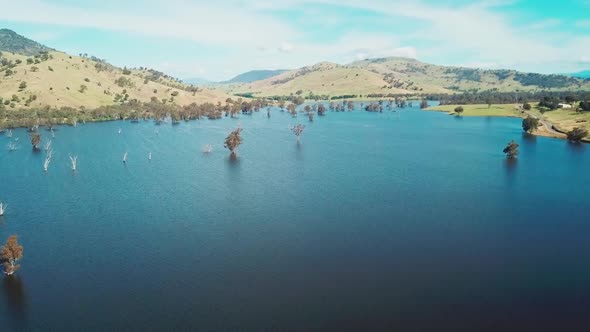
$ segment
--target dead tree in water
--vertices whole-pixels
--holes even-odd
[[[73,156],[72,158],[71,154],[69,157],[71,161],[71,168],[73,172],[74,170],[74,173],[77,169],[77,156]]]
[[[39,150],[39,145],[41,142],[41,135],[38,133],[35,132],[31,133],[31,145],[32,143],[33,150]]]
[[[47,172],[48,170],[48,168],[52,158],[52,150],[48,150],[47,153],[47,155],[44,161],[44,171]]]
[[[297,138],[298,143],[300,141],[300,137],[302,134],[305,128],[305,125],[299,124],[296,125],[290,128],[293,133],[294,133]]]

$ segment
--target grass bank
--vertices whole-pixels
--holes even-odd
[[[586,128],[590,133],[590,112],[577,112],[572,110],[560,109],[542,112],[538,108],[536,103],[532,103],[533,108],[529,112],[551,124],[556,131],[564,134],[564,135],[554,133],[546,129],[541,122],[539,129],[534,132],[535,135],[558,138],[565,138],[566,133],[576,127],[581,127]],[[424,109],[428,111],[435,111],[446,112],[452,115],[456,115],[454,109],[458,106],[462,106],[464,110],[461,116],[483,116],[506,117],[513,117],[524,118],[529,116],[522,111],[514,104],[504,104],[490,105],[475,104],[473,105],[446,105],[436,106]],[[590,137],[587,137],[583,142],[590,142]]]
[[[527,116],[513,104],[494,104],[490,106],[482,104],[475,104],[473,105],[461,105],[464,110],[461,116],[483,116],[506,117],[518,117],[522,118]],[[431,111],[435,111],[446,112],[452,115],[456,115],[454,110],[458,105],[441,105],[428,108],[424,110]]]

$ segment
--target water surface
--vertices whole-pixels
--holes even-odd
[[[399,112],[367,113],[363,111],[331,113],[309,124],[306,117],[293,118],[275,110],[269,120],[264,112],[236,119],[202,120],[176,125],[155,126],[152,122],[113,122],[60,127],[53,142],[54,156],[47,175],[42,170],[44,153],[32,153],[25,130],[14,131],[21,147],[13,153],[3,149],[9,139],[0,136],[0,200],[9,204],[7,215],[0,219],[0,241],[15,233],[25,248],[22,268],[15,277],[1,280],[0,321],[13,330],[356,330],[395,329],[407,331],[435,330],[567,330],[590,323],[590,225],[588,217],[590,173],[590,146],[573,145],[561,140],[522,135],[518,118],[456,118],[444,114],[408,109]],[[238,160],[230,160],[222,142],[229,131],[240,124],[244,131]],[[501,150],[512,138],[521,145],[518,161],[507,163]],[[307,125],[299,145],[288,127],[297,122]],[[79,155],[79,170],[73,175],[67,154]],[[205,156],[201,151],[204,144],[213,144],[214,152]],[[128,151],[128,163],[122,164],[122,155]],[[43,140],[51,136],[42,129]]]

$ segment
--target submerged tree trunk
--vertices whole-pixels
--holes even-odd
[[[52,150],[49,150],[44,162],[44,171],[47,172],[48,170],[48,168],[52,158]]]
[[[74,170],[74,173],[77,169],[77,156],[73,156],[72,158],[71,154],[69,157],[71,161],[71,166],[73,172]]]

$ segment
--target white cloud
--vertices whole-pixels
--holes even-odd
[[[138,4],[136,10],[119,10],[95,8],[91,10],[82,7],[57,5],[41,0],[23,0],[16,2],[3,3],[3,9],[0,13],[0,20],[48,24],[63,26],[91,28],[138,34],[154,37],[174,38],[193,41],[205,44],[226,45],[252,45],[253,41],[260,44],[272,43],[286,36],[298,37],[297,31],[274,17],[250,10],[246,7],[229,6],[221,2],[192,2],[181,0],[173,0],[165,2],[149,1]]]
[[[562,23],[559,19],[550,18],[550,19],[543,20],[533,23],[528,27],[531,29],[539,29],[539,30],[557,27]]]
[[[370,57],[401,56],[415,58],[439,64],[448,64],[484,68],[512,68],[524,70],[565,72],[564,67],[575,69],[588,63],[581,60],[581,54],[590,54],[590,37],[581,33],[558,33],[556,28],[567,23],[553,18],[523,24],[517,13],[503,14],[498,10],[512,2],[492,0],[460,5],[447,2],[426,3],[422,1],[380,0],[286,0],[278,1],[256,0],[218,0],[213,2],[182,0],[171,0],[164,3],[154,0],[136,3],[107,0],[95,3],[92,9],[83,8],[85,2],[74,5],[58,5],[49,0],[22,0],[5,3],[0,14],[0,20],[97,29],[151,37],[175,38],[182,42],[193,42],[227,50],[224,54],[195,54],[194,59],[175,61],[172,53],[168,64],[156,62],[154,66],[177,73],[189,75],[201,75],[203,69],[217,80],[251,69],[264,69],[293,68],[327,60],[343,63]],[[373,12],[380,17],[379,24],[364,26],[351,24],[348,16],[351,11],[361,13]],[[298,13],[297,18],[274,15],[278,9]],[[574,23],[579,28],[590,27],[590,20],[581,20]],[[339,10],[327,11],[316,4],[337,8],[348,7],[346,11]],[[325,30],[330,30],[331,38],[318,38]],[[404,30],[404,22],[410,22],[412,27]]]
[[[287,42],[283,42],[278,49],[281,52],[285,53],[289,53],[293,51],[294,50],[294,46],[291,44]]]
[[[579,20],[575,22],[575,24],[576,26],[582,28],[590,28],[590,20]]]

